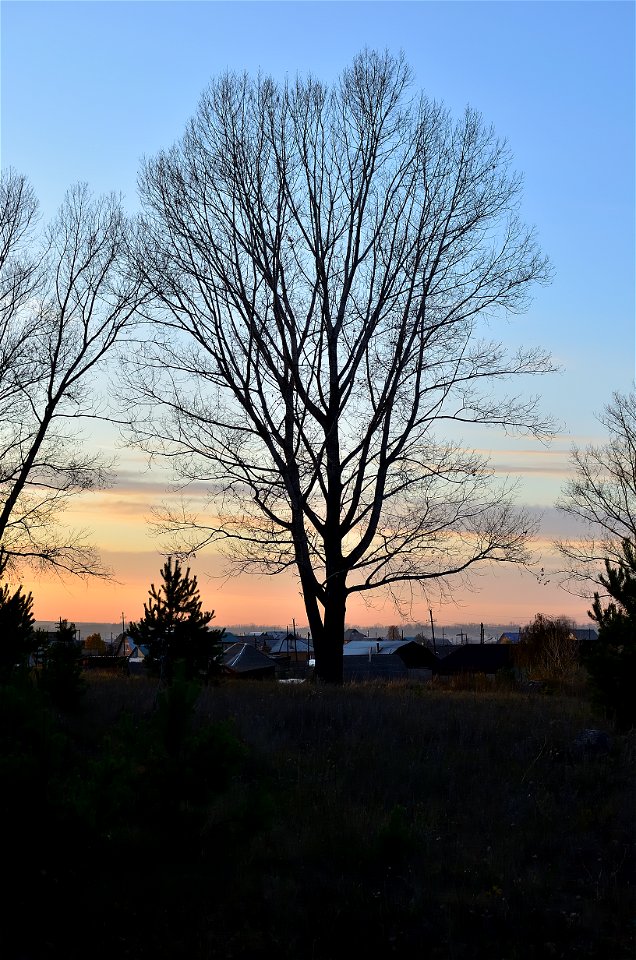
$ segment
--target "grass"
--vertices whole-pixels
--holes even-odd
[[[17,773],[17,797],[2,819],[33,835],[12,838],[14,891],[9,900],[13,947],[6,960],[90,957],[260,959],[275,953],[280,960],[331,960],[351,952],[452,960],[529,960],[540,957],[634,960],[634,734],[612,737],[609,751],[594,753],[576,747],[577,733],[598,724],[583,696],[486,689],[440,689],[420,684],[360,685],[338,689],[259,682],[229,682],[203,690],[196,704],[192,729],[178,744],[158,749],[156,685],[144,679],[93,675],[79,715],[45,718],[27,735],[37,761]],[[39,810],[42,824],[28,821]]]

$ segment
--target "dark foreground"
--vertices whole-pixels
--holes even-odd
[[[260,960],[331,960],[348,954],[448,960],[534,960],[540,958],[634,960],[634,735],[614,736],[602,750],[576,745],[577,734],[598,724],[582,696],[506,691],[433,690],[419,686],[360,686],[336,690],[258,682],[228,683],[202,692],[190,723],[187,690],[160,705],[154,685],[142,679],[91,676],[82,706],[75,715],[52,714],[36,706],[28,693],[3,693],[1,754],[3,879],[1,953],[5,960],[100,958]]]

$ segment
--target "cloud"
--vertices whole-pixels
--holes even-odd
[[[538,537],[545,540],[574,539],[585,535],[585,528],[581,522],[553,506],[546,506],[529,504],[524,507],[528,514],[539,523]]]

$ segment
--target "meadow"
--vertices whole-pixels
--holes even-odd
[[[634,733],[617,735],[593,714],[581,687],[535,691],[483,684],[362,684],[343,688],[229,680],[199,691],[180,683],[162,696],[153,680],[88,674],[84,696],[74,712],[60,713],[38,702],[34,690],[3,691],[1,759],[4,788],[1,803],[8,891],[2,899],[4,960],[92,957],[144,958],[331,960],[350,953],[441,960],[532,960],[539,957],[634,960]],[[580,744],[580,732],[592,727],[606,730],[609,739],[599,750]]]

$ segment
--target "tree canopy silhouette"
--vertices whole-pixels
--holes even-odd
[[[590,595],[590,582],[596,582],[599,568],[607,559],[620,566],[625,562],[624,539],[636,544],[636,391],[626,393],[615,392],[598,420],[608,433],[605,443],[572,449],[573,477],[566,484],[557,507],[581,523],[583,536],[561,541],[557,544],[566,562],[565,579],[567,584],[585,595]]]
[[[72,186],[47,230],[38,231],[38,202],[26,178],[9,169],[0,175],[0,548],[8,570],[27,565],[82,575],[107,573],[83,532],[66,528],[60,518],[72,496],[106,484],[109,464],[83,444],[82,425],[103,413],[94,393],[94,379],[140,302],[138,281],[125,278],[122,268],[129,230],[119,200],[113,196],[93,198],[85,185]]]
[[[210,500],[203,513],[188,506],[164,514],[161,528],[173,535],[171,549],[185,552],[219,543],[237,567],[268,574],[295,569],[315,647],[317,677],[339,682],[347,598],[383,589],[402,603],[435,581],[441,588],[483,562],[525,562],[530,520],[515,510],[510,487],[496,484],[483,456],[460,441],[457,424],[486,424],[540,436],[551,428],[530,400],[494,389],[496,382],[552,369],[541,350],[509,352],[485,330],[498,316],[525,310],[532,285],[548,279],[549,269],[532,234],[518,219],[521,178],[511,171],[509,150],[472,109],[455,122],[441,104],[412,92],[412,73],[402,58],[366,50],[330,88],[311,76],[280,84],[268,77],[227,74],[210,83],[181,141],[145,164],[139,178],[143,207],[135,269],[154,298],[150,335],[131,361],[130,390],[134,405],[133,439],[154,455],[167,456],[185,483],[204,485]]]

